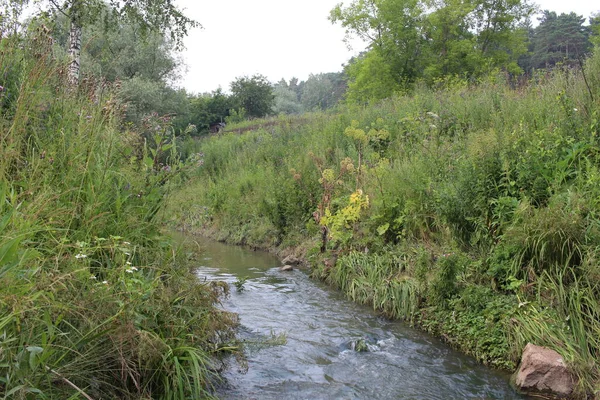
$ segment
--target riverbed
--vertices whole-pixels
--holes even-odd
[[[245,342],[247,367],[231,360],[223,374],[225,381],[217,390],[217,396],[225,399],[525,399],[510,386],[508,374],[480,365],[473,359],[450,348],[438,339],[398,321],[387,320],[369,308],[352,303],[339,293],[323,284],[309,278],[306,271],[298,270],[283,272],[279,270],[280,261],[271,254],[194,238],[199,244],[201,255],[196,275],[202,280],[221,280],[230,283],[231,295],[222,302],[222,308],[239,314],[241,325],[238,337]],[[239,292],[234,282],[245,279],[243,287]]]

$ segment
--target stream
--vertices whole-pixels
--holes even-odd
[[[188,238],[198,242],[201,249],[201,261],[196,271],[200,280],[222,280],[230,283],[231,295],[222,302],[222,308],[239,314],[241,325],[238,335],[246,344],[247,370],[232,360],[224,373],[225,383],[218,388],[217,397],[225,399],[523,399],[509,384],[509,375],[479,364],[473,359],[450,348],[439,340],[421,331],[411,328],[402,322],[386,320],[368,307],[357,305],[344,298],[341,294],[321,283],[309,278],[305,271],[296,269],[290,272],[281,272],[279,259],[270,254],[227,245],[198,238]],[[235,282],[247,276],[242,291],[236,291]]]

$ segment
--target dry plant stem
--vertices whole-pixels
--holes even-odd
[[[81,389],[69,380],[56,371],[47,367],[46,367],[48,371],[56,375],[57,376],[67,384],[73,388],[84,397],[88,400],[93,400],[93,398],[88,395]]]

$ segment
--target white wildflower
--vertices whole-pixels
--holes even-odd
[[[76,255],[75,256],[76,259],[80,259],[87,258],[87,255],[80,253]]]

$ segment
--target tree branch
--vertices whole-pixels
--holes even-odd
[[[56,0],[49,0],[49,1],[55,8],[55,9],[66,17],[70,19],[70,17],[56,2]]]

